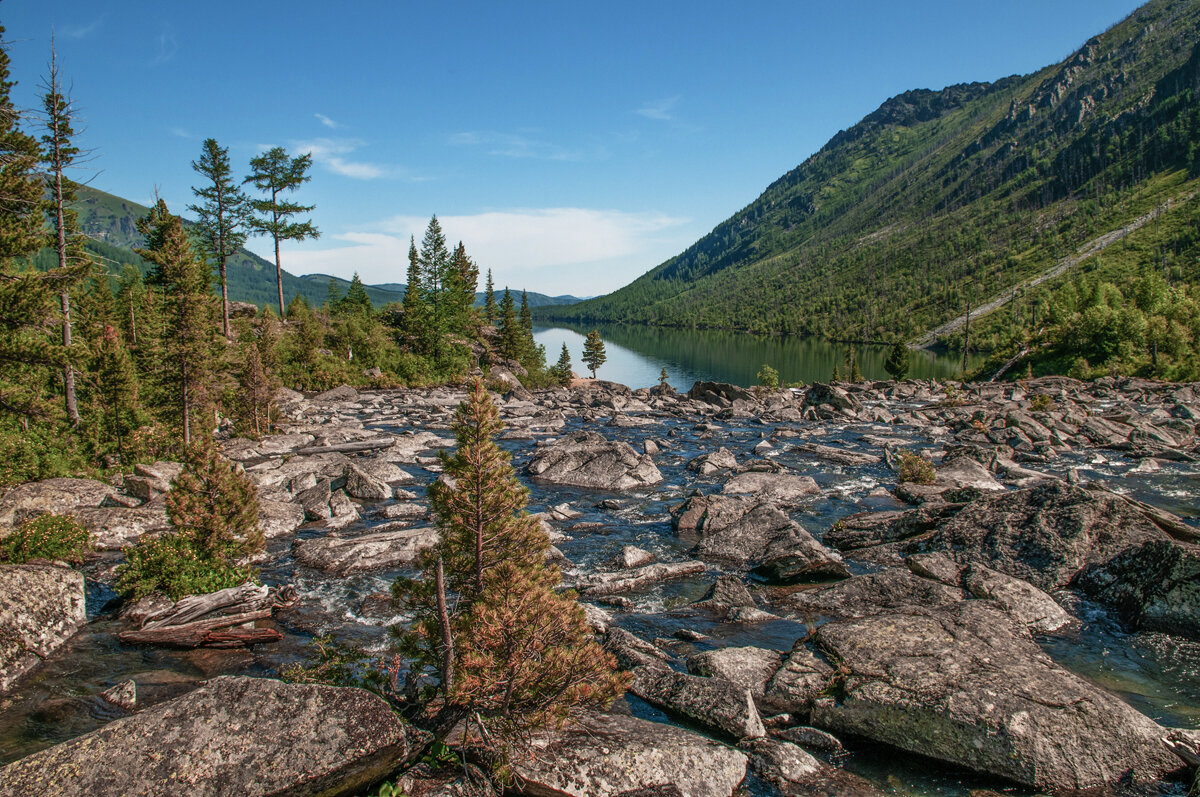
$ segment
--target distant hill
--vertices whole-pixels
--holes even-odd
[[[1019,301],[1029,280],[1051,272],[1077,251],[1085,254],[1074,273],[1108,263],[1125,242],[1106,251],[1099,245],[1159,207],[1165,212],[1150,228],[1179,230],[1140,266],[1157,267],[1173,281],[1200,285],[1200,263],[1193,255],[1200,172],[1200,1],[1153,0],[1061,62],[1032,74],[932,90],[918,89],[895,96],[765,189],[758,198],[685,250],[612,294],[565,307],[541,308],[538,318],[594,322],[627,322],[874,340],[911,339],[1008,292],[1018,300],[1004,311],[1030,326],[1038,305]],[[1064,278],[1041,285],[1039,291],[1058,291]]]
[[[126,264],[135,266],[145,273],[148,265],[132,250],[142,245],[142,237],[136,228],[136,221],[150,212],[147,207],[89,186],[81,186],[78,191],[79,198],[76,204],[82,230],[89,240],[86,248],[115,274]],[[275,307],[277,300],[277,290],[274,264],[243,248],[227,265],[227,280],[231,300]],[[350,280],[323,274],[295,275],[283,270],[283,285],[285,305],[299,293],[311,304],[319,306],[328,299],[330,280],[334,282],[339,295],[345,295]],[[388,283],[380,285],[364,285],[373,304],[378,307],[403,300],[407,286],[397,283]],[[570,296],[552,297],[530,292],[528,298],[531,307],[568,304],[580,300]],[[476,304],[483,304],[483,293],[478,293]]]

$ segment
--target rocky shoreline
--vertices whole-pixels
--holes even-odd
[[[879,382],[766,392],[700,382],[684,395],[665,387],[635,391],[607,382],[532,394],[517,388],[499,401],[506,429],[502,437],[556,546],[552,552],[607,647],[634,676],[630,698],[576,730],[535,739],[543,755],[521,770],[523,794],[729,794],[749,775],[757,794],[877,794],[883,787],[839,765],[842,747],[867,742],[979,773],[995,785],[1055,792],[1145,789],[1182,775],[1186,762],[1161,740],[1173,734],[1186,749],[1191,735],[1164,727],[1103,687],[1059,664],[1037,643],[1051,634],[1087,634],[1098,611],[1130,634],[1164,634],[1187,645],[1200,637],[1200,530],[1193,519],[1198,502],[1200,387],[1129,380],[1045,378],[1016,385]],[[291,640],[334,629],[369,638],[397,619],[378,597],[379,588],[435,539],[423,492],[440,471],[436,450],[452,445],[448,422],[463,393],[451,389],[369,392],[342,388],[312,397],[284,393],[282,433],[261,441],[228,440],[223,449],[258,485],[268,550],[261,563],[265,581],[296,581],[301,599],[266,622]],[[177,466],[159,462],[114,485],[67,478],[19,486],[0,498],[0,528],[44,512],[75,514],[103,554],[86,567],[90,591],[101,594],[124,547],[168,526],[162,500]],[[19,691],[24,676],[80,628],[84,587],[76,572],[46,564],[0,568],[0,687]],[[38,779],[60,781],[84,757],[179,727],[173,704],[198,698],[191,692],[173,700],[135,703],[89,734],[22,759],[0,771],[0,794],[19,793]],[[265,674],[288,656],[263,646],[211,666],[213,674]],[[896,483],[900,453],[916,450],[937,465],[933,484]],[[384,770],[366,767],[367,774],[322,776],[320,793],[352,793]],[[245,696],[261,688],[220,678],[202,689]],[[137,624],[103,607],[90,613],[126,629]],[[196,764],[196,784],[220,778],[219,769]],[[280,683],[270,700],[300,700]],[[178,732],[193,742],[217,725]],[[408,793],[434,793],[432,782],[412,783]],[[247,723],[247,740],[273,733]],[[228,705],[212,721],[228,727]]]

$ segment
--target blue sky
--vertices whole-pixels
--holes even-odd
[[[183,211],[199,178],[190,168],[207,136],[227,147],[239,173],[254,155],[273,144],[314,154],[313,179],[295,197],[312,205],[322,239],[284,247],[283,267],[295,273],[360,274],[367,283],[403,281],[408,241],[436,212],[452,243],[461,239],[482,269],[493,268],[496,283],[552,294],[596,295],[616,289],[689,245],[882,101],[905,90],[1032,72],[1065,56],[1138,6],[1130,0],[877,1],[683,2],[329,2],[247,0],[194,3],[7,0],[0,5],[20,105],[35,108],[54,29],[60,64],[85,123],[77,143],[93,150],[94,187],[147,204],[158,190],[175,212]],[[250,247],[266,256],[270,244],[259,238]]]

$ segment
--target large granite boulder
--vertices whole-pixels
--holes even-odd
[[[438,539],[438,530],[429,526],[371,533],[348,537],[331,535],[294,541],[293,551],[297,564],[341,576],[361,572],[389,569],[412,563],[421,551],[434,545]]]
[[[639,454],[626,442],[610,441],[595,432],[580,432],[539,449],[528,466],[528,471],[533,478],[552,483],[602,490],[619,491],[638,489],[659,483],[664,479],[649,455]]]
[[[20,677],[49,655],[86,623],[84,578],[81,573],[67,568],[38,565],[0,565],[0,692],[6,690]]]
[[[681,728],[622,715],[597,715],[559,731],[546,731],[535,734],[531,740],[531,754],[514,762],[514,770],[521,783],[521,793],[535,797],[614,797],[625,794],[673,794],[691,797],[731,797],[746,775],[747,755],[725,745]]]
[[[839,621],[822,626],[813,637],[816,648],[840,665],[838,697],[817,699],[812,710],[812,724],[839,734],[855,734],[919,754],[1008,779],[1033,789],[1056,791],[1098,789],[1127,777],[1138,783],[1154,780],[1180,767],[1180,761],[1160,741],[1163,729],[1127,704],[1056,664],[1032,641],[1026,629],[990,601],[965,601],[934,609],[910,607],[862,619]]]
[[[806,497],[819,493],[819,487],[811,477],[792,474],[751,471],[734,476],[723,485],[723,493],[727,495],[746,495],[753,496],[760,502],[770,502],[788,506],[797,505]]]
[[[167,531],[172,528],[164,503],[160,499],[139,507],[118,507],[82,508],[75,511],[74,516],[89,532],[90,543],[98,550],[123,550],[136,543],[141,536],[148,533]]]
[[[630,691],[648,702],[687,717],[698,724],[725,734],[735,740],[765,736],[765,731],[750,689],[716,677],[701,677],[679,672],[661,664],[647,664],[635,668]]]
[[[26,520],[44,514],[68,515],[80,508],[99,508],[106,498],[118,495],[118,490],[111,485],[96,480],[69,478],[53,478],[41,481],[25,483],[12,488],[0,498],[0,537],[5,536],[8,528],[19,525]]]
[[[419,753],[429,736],[403,723],[383,699],[364,690],[241,677],[221,677],[179,698],[115,721],[95,731],[17,761],[0,770],[0,796],[20,797],[51,792],[60,794],[193,796],[256,795],[353,795],[389,774]]]
[[[1127,623],[1136,628],[1200,638],[1200,550],[1197,546],[1162,538],[1128,549],[1107,562],[1092,565],[1084,569],[1074,580],[1073,586],[1091,597],[1116,609]]]
[[[909,553],[945,551],[962,564],[977,562],[1026,581],[1047,592],[1067,585],[1086,566],[1106,562],[1128,549],[1152,541],[1169,539],[1158,527],[1134,507],[1117,496],[1093,492],[1057,481],[1021,490],[986,495],[972,502],[929,534],[914,538],[907,548]]]
[[[863,778],[819,760],[795,744],[770,738],[759,738],[742,741],[737,747],[750,756],[750,768],[759,779],[772,785],[778,793],[787,797],[883,797],[884,793]]]

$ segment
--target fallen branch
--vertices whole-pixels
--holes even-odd
[[[291,452],[292,455],[306,455],[326,453],[350,453],[377,450],[392,447],[395,443],[395,438],[388,437],[324,446],[313,446],[297,449]]]

